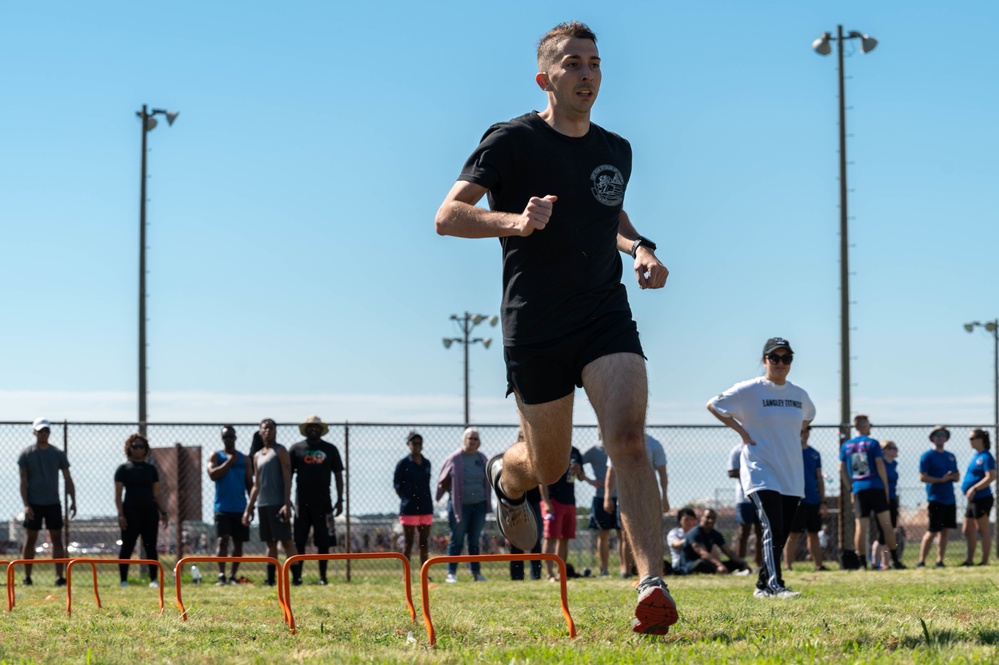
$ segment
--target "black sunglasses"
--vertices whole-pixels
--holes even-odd
[[[766,357],[772,364],[779,364],[782,362],[786,365],[790,365],[793,360],[793,354],[790,353],[784,354],[769,353]]]
[[[221,438],[224,440],[236,440],[236,435],[232,434],[228,435],[223,435]]]

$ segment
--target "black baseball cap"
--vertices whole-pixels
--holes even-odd
[[[786,339],[779,337],[774,337],[767,340],[764,346],[763,353],[764,356],[779,348],[785,348],[788,352],[793,353],[793,349],[791,348],[790,344]]]

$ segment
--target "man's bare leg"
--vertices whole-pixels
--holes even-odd
[[[514,444],[504,452],[501,479],[502,491],[511,499],[517,500],[527,491],[541,484],[553,484],[568,468],[571,449],[573,394],[543,404],[524,404],[519,395],[515,394],[525,440]]]
[[[618,496],[625,536],[629,540],[640,578],[633,631],[646,634],[665,634],[678,618],[676,606],[661,578],[663,561],[662,504],[653,468],[647,457],[645,442],[645,419],[647,403],[647,378],[644,360],[641,356],[629,353],[618,353],[600,357],[584,367],[582,375],[584,385],[597,416],[607,452],[619,477],[629,481],[619,483]]]
[[[609,531],[601,529],[597,531],[597,546],[599,554],[600,568],[600,574],[605,574],[608,572],[609,560]]]
[[[819,540],[818,532],[807,532],[807,546],[813,562],[814,567],[817,571],[824,564],[823,556]]]

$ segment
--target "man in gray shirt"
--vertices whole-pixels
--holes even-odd
[[[20,470],[20,489],[24,510],[25,543],[22,555],[22,559],[33,559],[39,530],[44,526],[48,529],[53,548],[52,556],[56,559],[65,558],[65,549],[62,535],[63,519],[59,490],[59,471],[63,474],[66,492],[70,501],[70,516],[76,517],[75,487],[70,474],[68,458],[64,452],[48,443],[51,427],[48,419],[38,418],[33,422],[33,427],[36,443],[23,449],[17,462]],[[65,585],[62,563],[55,563],[56,586]],[[26,587],[32,584],[32,565],[26,565],[23,583]]]
[[[267,556],[277,558],[277,545],[280,540],[287,558],[298,554],[292,537],[291,524],[292,509],[291,502],[291,460],[287,449],[276,441],[276,423],[270,419],[264,419],[260,425],[260,434],[264,447],[254,454],[254,483],[243,518],[243,524],[248,526],[252,520],[254,507],[259,499],[260,509],[260,539],[266,542]],[[274,586],[276,571],[273,564],[268,564],[267,584]]]

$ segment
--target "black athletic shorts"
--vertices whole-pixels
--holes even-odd
[[[928,530],[931,532],[939,532],[945,529],[952,529],[957,527],[956,516],[956,504],[943,504],[938,502],[930,501],[928,505],[929,526]]]
[[[965,515],[966,518],[977,519],[984,517],[989,516],[994,505],[994,496],[990,495],[985,497],[974,499],[968,503]]]
[[[279,515],[280,506],[258,506],[259,524],[259,530],[260,540],[265,542],[282,541],[288,541],[292,540],[292,526],[290,522]]]
[[[524,404],[541,404],[553,401],[571,394],[576,386],[583,387],[582,372],[584,367],[600,357],[617,353],[633,353],[644,357],[636,325],[629,310],[603,315],[584,328],[556,340],[539,344],[504,347],[504,353],[507,369],[508,395],[516,391]]]
[[[822,524],[821,520],[819,504],[809,504],[801,502],[798,507],[790,529],[792,533],[801,533],[805,532],[814,533],[818,533],[821,529]]]
[[[250,528],[242,523],[242,513],[215,513],[214,518],[217,537],[231,536],[234,541],[245,542],[249,540],[250,534]]]
[[[56,504],[42,505],[29,504],[33,513],[33,520],[24,519],[23,525],[25,529],[35,531],[41,530],[43,521],[47,530],[53,531],[62,529],[64,525],[61,504],[57,503]]]
[[[867,518],[889,510],[889,504],[884,489],[880,488],[873,488],[860,491],[856,493],[856,517],[861,518]]]
[[[591,501],[591,512],[589,520],[588,528],[592,530],[601,530],[606,531],[620,528],[617,522],[616,511],[617,501],[616,497],[612,499],[615,509],[615,513],[609,513],[605,512],[603,507],[604,497],[598,497],[594,496]]]

